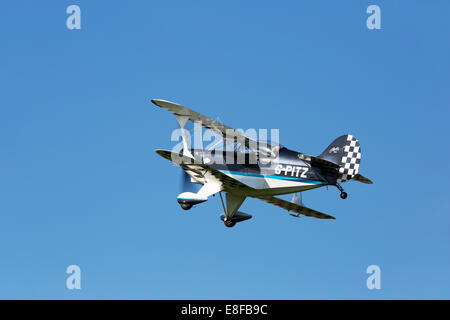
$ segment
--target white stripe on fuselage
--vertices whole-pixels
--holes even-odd
[[[268,177],[266,176],[251,176],[238,174],[234,174],[228,171],[221,171],[226,175],[246,185],[255,189],[261,189],[284,188],[290,188],[301,187],[316,186],[316,184],[305,182],[304,181],[286,180]]]

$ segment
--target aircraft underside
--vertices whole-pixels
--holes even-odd
[[[231,190],[221,185],[221,180],[209,172],[201,171],[199,167],[195,167],[190,170],[185,170],[191,177],[193,181],[204,185],[197,194],[189,193],[182,194],[178,197],[178,201],[183,209],[188,210],[194,205],[206,201],[210,194],[219,193],[220,198],[223,209],[221,219],[227,227],[233,227],[237,222],[241,222],[252,218],[252,215],[238,211],[239,208],[247,197],[257,198],[270,203],[270,201],[284,201],[273,197],[274,196],[300,192],[326,186],[326,184],[315,181],[310,182],[286,180],[275,177],[268,177],[261,174],[254,174],[250,175],[239,172],[233,173],[225,170],[221,173],[242,185],[235,185]],[[323,214],[325,220],[333,217]],[[321,213],[314,211],[314,216],[320,215]],[[312,210],[307,208],[300,202],[299,204],[305,209]],[[222,190],[225,194],[225,201],[222,195]],[[299,217],[299,214],[293,216]]]
[[[250,176],[238,174],[227,173],[223,172],[228,176],[248,186],[255,190],[246,190],[241,193],[251,196],[274,195],[280,195],[287,194],[309,190],[325,186],[327,184],[317,183],[312,183],[297,181],[281,180],[277,178],[264,177]]]

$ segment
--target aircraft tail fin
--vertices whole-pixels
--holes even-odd
[[[336,164],[340,166],[339,170],[339,174],[337,180],[338,183],[346,181],[351,179],[358,174],[359,167],[361,158],[361,150],[359,142],[354,136],[350,135],[344,135],[335,139],[318,157]]]

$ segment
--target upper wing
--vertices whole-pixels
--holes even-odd
[[[278,198],[271,196],[256,196],[253,198],[257,198],[263,201],[290,211],[292,211],[306,216],[313,217],[321,219],[335,219],[335,217],[325,214],[301,205],[297,204]]]
[[[234,142],[236,141],[243,144],[249,148],[256,148],[258,142],[245,136],[240,132],[232,128],[212,119],[201,114],[193,110],[188,108],[168,101],[156,99],[151,99],[152,103],[178,116],[185,116],[193,122],[199,122],[204,127],[212,130],[222,136],[223,139],[229,141]],[[270,146],[268,146],[267,150],[270,150]]]

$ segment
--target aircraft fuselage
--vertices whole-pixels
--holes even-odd
[[[279,152],[278,157],[269,159],[265,158],[258,158],[255,154],[249,153],[242,153],[238,151],[210,151],[198,149],[194,149],[190,150],[191,154],[195,157],[198,162],[205,164],[229,176],[250,187],[261,191],[261,194],[270,194],[275,195],[303,191],[328,185],[319,169],[311,167],[303,161],[298,158],[299,153],[282,147]]]

